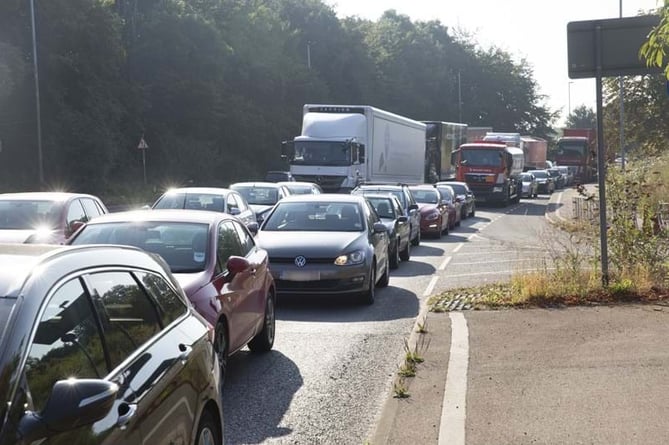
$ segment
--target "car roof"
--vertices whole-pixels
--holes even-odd
[[[369,193],[364,195],[365,198],[388,199],[398,201],[399,204],[399,199],[394,195],[390,193]]]
[[[355,203],[365,203],[365,197],[360,195],[340,194],[327,194],[309,195],[305,194],[303,195],[291,195],[283,199],[277,204],[293,202],[332,202]]]
[[[80,197],[86,197],[96,199],[100,199],[95,196],[87,194],[64,192],[20,192],[16,193],[6,193],[0,194],[0,199],[25,200],[37,200],[60,201],[66,201],[73,198]]]
[[[74,270],[83,266],[92,267],[115,264],[120,264],[137,267],[149,268],[155,270],[159,269],[158,263],[152,255],[134,247],[126,246],[94,245],[71,246],[28,244],[0,244],[0,298],[15,298],[19,296],[23,287],[31,274],[39,272],[41,281],[47,272],[41,266],[55,259],[61,258],[67,260],[68,258],[76,260],[63,270],[63,274],[69,274]],[[124,252],[120,260],[118,253]]]
[[[320,188],[317,183],[303,181],[279,181],[281,182],[274,183],[272,184],[276,184],[285,186],[289,187],[294,186],[317,186],[315,187]]]
[[[405,184],[361,184],[356,188],[363,190],[376,190],[374,189],[383,190],[397,190],[402,189],[409,186]]]
[[[440,181],[434,184],[438,186],[443,185],[456,185],[467,186],[467,184],[466,182],[458,181]]]
[[[416,185],[410,185],[409,188],[412,189],[430,190],[434,190],[435,188],[435,186],[431,184],[418,184]]]
[[[210,187],[181,187],[179,188],[175,188],[169,189],[163,193],[163,196],[168,194],[179,193],[196,193],[203,194],[222,195],[226,195],[232,191],[228,188]]]
[[[281,184],[273,182],[259,181],[255,182],[240,182],[234,183],[229,186],[231,188],[235,186],[250,187],[258,187],[273,188],[277,188],[281,187]]]
[[[225,213],[206,210],[165,209],[164,209],[143,209],[105,214],[97,217],[86,223],[88,225],[115,222],[130,222],[134,221],[139,222],[146,221],[161,222],[159,221],[178,222],[203,223],[208,224],[215,224],[222,220],[230,219],[235,220],[237,219],[233,216]]]

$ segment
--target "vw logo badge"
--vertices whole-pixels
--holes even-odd
[[[297,256],[294,261],[295,265],[300,268],[305,266],[307,261],[306,262],[306,258],[303,256]]]

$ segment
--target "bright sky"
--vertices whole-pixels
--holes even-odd
[[[353,16],[374,20],[378,19],[384,11],[392,8],[416,21],[438,20],[444,25],[453,29],[462,29],[473,35],[475,41],[485,48],[494,45],[511,53],[518,62],[523,57],[532,65],[535,79],[539,85],[540,93],[547,96],[546,103],[550,109],[562,111],[561,122],[566,118],[570,105],[572,110],[581,104],[595,109],[595,82],[591,79],[569,80],[567,70],[567,22],[619,17],[621,1],[623,6],[623,17],[635,16],[640,10],[647,11],[655,8],[663,2],[656,0],[431,0],[323,0],[327,4],[332,6],[340,17]]]

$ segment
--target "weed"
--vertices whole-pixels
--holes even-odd
[[[406,398],[410,397],[406,383],[404,377],[399,377],[397,381],[393,385],[394,398]]]
[[[428,315],[424,316],[422,322],[417,322],[417,332],[421,334],[425,334],[428,333],[427,326],[427,316]]]
[[[421,355],[418,350],[420,345],[415,345],[413,349],[409,346],[408,340],[404,339],[405,361],[407,363],[412,363],[416,364],[424,362],[424,358]]]
[[[399,367],[398,375],[402,377],[415,377],[416,375],[416,363],[414,362],[409,361],[405,361],[403,365]]]

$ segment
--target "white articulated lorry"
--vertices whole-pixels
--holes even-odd
[[[318,183],[325,192],[348,192],[363,182],[423,183],[425,178],[426,124],[369,106],[353,105],[326,105],[308,104],[304,106],[301,135],[283,143],[282,154],[290,163],[290,172],[297,180]]]

